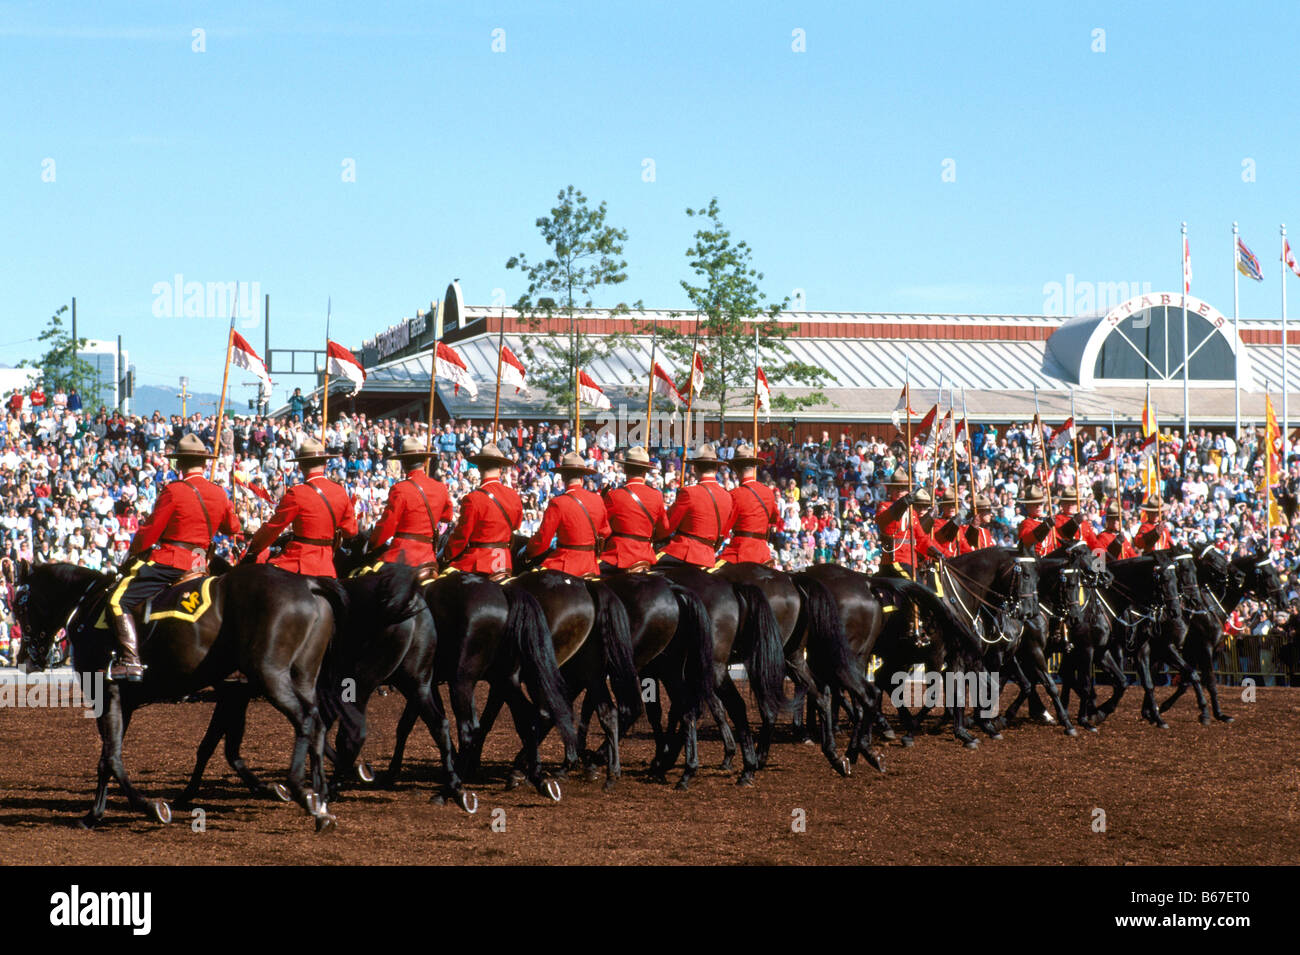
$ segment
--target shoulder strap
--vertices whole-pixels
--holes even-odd
[[[770,519],[771,515],[761,497],[753,487],[752,484],[744,483],[741,486],[749,491],[755,498],[764,512]]]
[[[654,526],[655,522],[648,509],[645,505],[629,486],[625,485],[623,489],[636,504],[643,514],[651,524],[651,530],[653,535]]]
[[[569,494],[567,493],[561,496],[570,498],[579,506],[591,529],[594,544],[599,544],[599,535],[597,534],[594,522],[586,506],[576,494]]]
[[[333,529],[331,536],[333,537],[338,531],[338,521],[333,508],[324,492],[318,487],[308,481],[304,481],[308,486],[319,495],[321,499],[324,503],[331,518]]]
[[[429,521],[432,535],[436,535],[437,531],[437,524],[434,519],[431,508],[424,491],[413,478],[406,479],[412,484],[420,495],[426,511]]]
[[[714,542],[715,551],[721,542],[721,524],[720,511],[715,497],[708,488],[707,484],[701,482],[701,486],[713,507],[715,515],[715,529],[716,533]]]
[[[213,536],[213,528],[208,509],[203,499],[200,491],[186,480],[182,479],[179,483],[185,484],[196,496],[204,516],[209,544]]]
[[[488,489],[481,488],[477,490],[486,496],[497,508],[509,527],[512,523],[506,510],[499,500]]]

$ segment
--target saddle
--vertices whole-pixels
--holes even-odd
[[[179,619],[189,622],[196,622],[212,606],[211,585],[216,578],[193,572],[184,576],[172,586],[144,604],[142,623],[150,624],[161,619]]]

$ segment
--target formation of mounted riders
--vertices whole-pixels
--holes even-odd
[[[1042,487],[1025,488],[1016,547],[995,545],[990,500],[977,494],[963,524],[952,487],[937,498],[896,474],[875,514],[883,554],[876,576],[825,563],[794,574],[774,568],[769,539],[781,523],[773,490],[759,480],[760,457],[746,446],[724,463],[707,444],[688,459],[695,481],[680,488],[670,509],[646,477],[660,466],[639,446],[615,455],[626,481],[597,495],[583,485],[595,471],[578,453],[566,453],[556,466],[565,488],[550,499],[536,534],[521,537],[521,500],[503,477],[515,462],[492,443],[470,457],[481,478],[454,511],[446,486],[428,474],[429,447],[408,437],[397,456],[405,470],[372,532],[363,538],[345,490],[326,475],[327,453],[314,439],[305,439],[295,457],[304,479],[287,491],[232,568],[211,554],[214,535],[241,536],[240,522],[224,489],[203,477],[210,452],[190,435],[170,449],[180,476],[163,489],[116,576],[64,563],[15,568],[14,605],[30,667],[56,664],[64,635],[77,671],[107,674],[96,796],[83,825],[94,826],[105,812],[109,780],[115,778],[133,808],[166,822],[171,808],[131,785],[122,758],[122,737],[136,708],[214,688],[217,703],[182,804],[196,797],[207,761],[223,739],[229,764],[252,790],[299,803],[323,830],[335,824],[326,797],[354,779],[390,786],[399,774],[407,735],[422,720],[440,751],[445,783],[438,794],[473,812],[478,801],[464,783],[479,772],[484,740],[502,706],[509,706],[521,745],[507,785],[526,781],[558,801],[560,777],[578,770],[611,786],[620,774],[619,744],[644,708],[657,740],[649,776],[662,780],[682,760],[682,789],[699,770],[697,719],[708,708],[721,730],[727,769],[741,749],[740,784],[750,784],[766,761],[777,717],[796,708],[783,689],[790,676],[832,769],[846,777],[859,757],[884,771],[872,734],[897,739],[881,708],[887,696],[898,710],[903,745],[911,745],[919,719],[940,699],[905,695],[917,671],[945,676],[942,707],[957,739],[973,748],[975,727],[997,739],[1021,706],[1050,723],[1040,686],[1064,732],[1096,731],[1125,693],[1124,665],[1135,667],[1144,691],[1142,715],[1154,725],[1189,685],[1205,722],[1231,719],[1220,708],[1212,665],[1228,613],[1248,593],[1284,610],[1283,583],[1268,556],[1229,558],[1215,548],[1172,548],[1159,500],[1147,499],[1137,540],[1126,539],[1113,501],[1100,534],[1079,514],[1077,497],[1067,490],[1049,515]],[[287,717],[296,734],[287,787],[259,780],[239,756],[248,703],[260,694]],[[393,759],[379,778],[360,758],[369,697],[387,684],[405,697]],[[542,771],[538,746],[553,727],[564,743],[564,762],[554,777]],[[1153,667],[1178,671],[1178,692],[1158,706],[1153,693]],[[759,713],[756,733],[730,668],[742,663]],[[994,687],[992,708],[960,692],[982,680]],[[605,737],[594,751],[585,742],[593,714]],[[728,490],[716,478],[725,463],[740,480]],[[1005,710],[996,700],[1011,681],[1020,691]],[[1108,700],[1098,701],[1097,672],[1113,686]],[[841,755],[835,731],[847,720],[848,746]],[[490,689],[481,714],[474,697],[480,681]],[[441,684],[447,685],[456,733],[442,704]],[[1053,654],[1060,658],[1060,688],[1047,669]],[[1067,709],[1071,692],[1079,698],[1073,722]],[[338,722],[335,747],[325,733]]]

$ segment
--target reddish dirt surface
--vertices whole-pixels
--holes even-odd
[[[429,803],[436,753],[426,732],[412,738],[404,782],[395,792],[353,791],[330,806],[341,823],[336,831],[319,836],[300,809],[250,796],[217,755],[199,804],[206,810],[206,831],[196,833],[187,814],[165,827],[131,813],[114,785],[102,828],[90,833],[72,827],[89,806],[99,745],[93,722],[72,710],[5,709],[0,714],[0,863],[207,864],[879,863],[1294,864],[1300,859],[1300,760],[1294,736],[1300,721],[1300,691],[1262,688],[1255,703],[1242,703],[1236,690],[1225,694],[1236,724],[1201,727],[1186,699],[1169,715],[1172,729],[1164,733],[1139,722],[1134,692],[1101,732],[1068,739],[1055,727],[1022,724],[971,752],[960,748],[949,734],[921,736],[913,749],[888,744],[885,777],[861,764],[849,780],[834,775],[816,746],[793,744],[785,727],[755,788],[742,789],[716,767],[722,751],[714,727],[706,726],[701,751],[706,767],[688,793],[645,781],[644,768],[652,751],[644,720],[624,747],[625,777],[613,791],[576,779],[566,780],[560,805],[525,789],[503,792],[504,764],[517,747],[506,715],[488,740],[486,777],[474,786],[482,801],[478,815]],[[182,789],[212,704],[151,705],[135,716],[126,743],[127,770],[147,794],[172,798]],[[265,778],[282,778],[292,740],[286,721],[263,702],[251,711],[244,755]],[[389,755],[401,699],[392,695],[373,701],[366,756],[380,766]],[[506,832],[492,831],[492,809],[505,809]],[[1106,810],[1106,832],[1092,831],[1095,808]],[[796,808],[806,812],[806,832],[791,831]],[[545,751],[552,764],[560,752],[552,740]]]

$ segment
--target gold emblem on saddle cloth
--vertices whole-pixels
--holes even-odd
[[[216,577],[203,577],[200,587],[184,594],[180,598],[176,609],[154,611],[150,609],[145,616],[145,622],[161,619],[179,619],[191,623],[196,622],[212,605],[211,587]],[[162,596],[168,596],[165,591]]]

